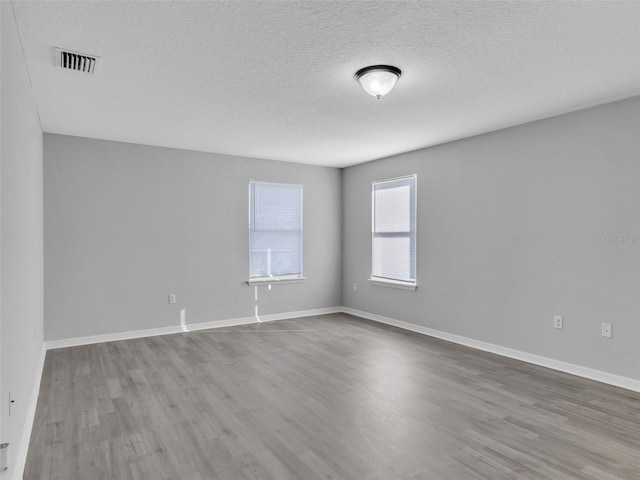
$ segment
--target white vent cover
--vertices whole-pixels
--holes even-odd
[[[95,73],[98,61],[100,57],[62,49],[56,48],[56,65],[62,68],[91,74]]]

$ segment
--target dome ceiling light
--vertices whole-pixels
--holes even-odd
[[[367,93],[379,99],[391,91],[394,86],[401,75],[401,70],[397,67],[386,65],[375,65],[363,68],[357,71],[355,76]]]

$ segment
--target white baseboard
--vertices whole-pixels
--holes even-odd
[[[250,324],[275,321],[296,318],[337,313],[342,313],[343,307],[329,307],[325,308],[289,312],[277,314],[262,315],[258,317],[249,317],[225,320],[221,320],[191,324],[187,325],[187,331],[193,331],[208,329]]]
[[[172,326],[148,329],[113,333],[103,334],[81,337],[77,337],[46,341],[45,344],[47,350],[100,343],[123,340],[163,335],[178,333],[183,331],[180,325]]]
[[[245,317],[190,324],[183,326],[179,325],[157,328],[55,340],[44,342],[47,350],[59,348],[162,335],[266,322],[302,317],[335,313],[346,313],[410,331],[430,336],[491,353],[519,360],[634,391],[640,392],[640,380],[613,374],[498,345],[418,325],[347,307],[331,307],[266,315],[256,317]]]
[[[342,311],[349,314],[425,335],[430,336],[491,353],[545,367],[566,373],[634,391],[640,392],[640,380],[613,374],[590,368],[581,366],[526,352],[446,332],[358,310],[343,306]]]
[[[219,320],[190,324],[183,326],[179,325],[148,329],[113,333],[46,341],[45,343],[46,350],[99,343],[147,337],[195,331],[208,329],[250,324],[326,314],[339,313],[343,311],[343,307],[330,307],[266,315]]]
[[[17,446],[17,451],[15,459],[15,464],[8,469],[9,476],[9,480],[22,480],[26,463],[27,455],[34,421],[42,376],[46,354],[46,346],[43,344],[38,360],[34,382],[31,390],[31,394],[27,408],[23,430],[21,437],[20,442]]]

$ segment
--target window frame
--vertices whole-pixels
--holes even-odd
[[[304,189],[302,183],[298,183],[278,182],[250,179],[248,186],[248,213],[249,217],[248,226],[248,239],[249,243],[248,248],[248,285],[268,285],[282,283],[298,283],[303,281],[307,278],[303,275],[304,269]],[[300,265],[300,272],[292,274],[268,275],[251,276],[251,256],[252,252],[251,247],[252,244],[251,237],[254,218],[254,206],[252,188],[253,184],[272,185],[277,185],[300,188]]]
[[[418,258],[417,245],[418,215],[417,191],[418,187],[417,174],[412,174],[376,181],[372,181],[371,186],[371,269],[371,274],[368,280],[372,285],[383,286],[411,290],[417,290],[417,282]],[[376,214],[376,186],[381,184],[400,181],[398,180],[413,179],[414,185],[411,202],[414,206],[413,211],[413,219],[410,210],[410,229],[407,235],[410,241],[410,247],[415,258],[413,276],[414,278],[409,280],[390,277],[374,276],[374,244],[376,236],[375,216]],[[392,232],[386,237],[401,237],[401,232]]]

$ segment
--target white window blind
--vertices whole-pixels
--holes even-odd
[[[302,276],[302,185],[259,182],[250,181],[250,217],[249,221],[250,233],[250,278],[293,276]]]
[[[412,284],[416,284],[416,189],[417,179],[416,175],[378,182],[372,184],[372,277],[382,279],[405,282]]]

